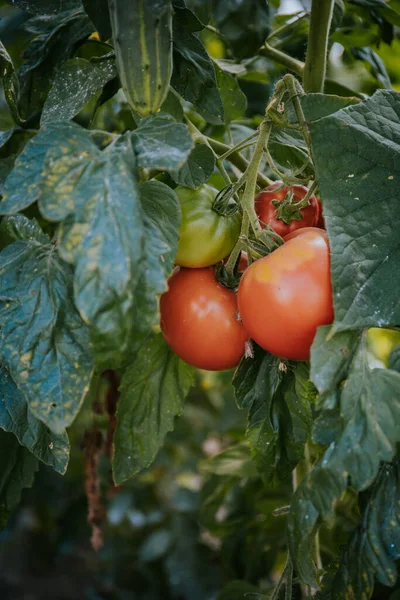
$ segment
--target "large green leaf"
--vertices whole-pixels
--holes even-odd
[[[149,329],[158,322],[158,296],[166,290],[166,279],[171,272],[177,247],[180,212],[175,193],[161,182],[150,182],[139,189],[137,171],[135,167],[135,151],[146,164],[166,152],[171,167],[177,167],[188,155],[193,141],[185,125],[176,123],[170,116],[162,116],[144,120],[134,134],[116,137],[104,151],[100,149],[109,139],[100,138],[97,132],[89,132],[73,123],[55,122],[46,126],[27,146],[6,183],[8,192],[3,204],[3,212],[17,212],[39,198],[40,211],[46,219],[60,223],[58,234],[58,250],[63,259],[75,265],[74,292],[76,304],[84,320],[91,326],[92,340],[97,361],[101,364],[118,365],[131,344],[132,329],[136,320],[139,330]],[[174,135],[170,126],[178,128]],[[157,134],[157,122],[160,126]]]
[[[113,469],[115,482],[119,484],[150,464],[154,460],[167,432],[173,429],[174,420],[182,411],[185,398],[193,382],[193,369],[181,361],[168,347],[161,334],[149,340],[141,347],[133,363],[127,367],[121,382],[121,396],[119,400],[117,412],[117,427],[114,440],[115,450]]]
[[[211,123],[218,124],[222,123],[224,119],[222,99],[217,86],[216,76],[214,66],[203,45],[197,37],[176,23],[174,29],[174,43],[173,52],[174,68],[171,80],[171,84],[184,99],[193,103],[200,114]]]
[[[91,326],[95,352],[99,362],[111,361],[117,363],[129,343],[132,325],[132,310],[137,282],[136,271],[141,258],[144,230],[136,171],[134,167],[134,154],[128,138],[126,144],[114,145],[101,152],[91,140],[88,133],[82,128],[71,129],[68,136],[59,137],[59,145],[49,151],[46,158],[41,186],[39,206],[43,216],[52,221],[60,221],[58,249],[63,259],[76,265],[74,284],[74,292],[76,305],[85,322]]]
[[[175,119],[170,115],[165,113],[158,113],[157,115],[148,117],[142,120],[137,128],[132,134],[133,145],[137,154],[137,159],[139,167],[149,167],[153,169],[171,170],[178,169],[185,163],[194,144],[192,138],[186,125],[180,123],[176,123]]]
[[[214,154],[210,148],[204,144],[196,144],[183,166],[179,169],[170,173],[175,182],[181,185],[195,189],[207,182],[213,173],[214,172],[215,162]]]
[[[106,83],[116,76],[116,71],[114,59],[106,59],[100,62],[91,62],[79,57],[66,61],[62,68],[58,71],[54,80],[52,87],[44,105],[41,120],[42,125],[51,121],[67,120],[73,118],[77,113],[81,111],[94,94],[100,90]]]
[[[326,420],[317,422],[317,429],[314,435],[320,442],[325,434],[329,445],[320,460],[299,487],[294,495],[288,522],[289,545],[294,563],[303,581],[315,586],[315,573],[310,550],[319,517],[326,518],[336,501],[346,489],[349,477],[353,487],[358,490],[364,490],[372,483],[378,472],[381,461],[390,461],[396,452],[396,444],[400,439],[398,424],[400,417],[400,373],[385,369],[370,369],[364,333],[358,342],[347,334],[340,334],[340,345],[335,336],[322,346],[321,339],[327,328],[321,328],[312,351],[312,375],[325,370],[325,377],[316,377],[314,381],[323,393],[327,394],[329,384],[339,400],[340,414],[324,409],[321,416]],[[346,365],[343,356],[348,360]]]
[[[256,466],[262,478],[268,483],[282,481],[288,477],[304,453],[304,446],[310,434],[312,420],[310,402],[314,400],[315,394],[312,384],[308,380],[308,370],[304,363],[299,363],[294,374],[291,369],[287,372],[280,370],[280,359],[264,352],[257,346],[254,359],[243,359],[236,373],[233,381],[236,397],[240,408],[249,408],[248,423],[246,434]]]
[[[0,428],[0,445],[1,449],[0,456],[0,530],[5,527],[10,511],[17,505],[20,500],[22,490],[33,485],[35,474],[38,468],[38,460],[25,448],[20,445],[16,437],[12,434],[4,431]]]
[[[398,232],[400,228],[400,197],[397,190],[400,171],[400,95],[390,91],[380,91],[365,102],[343,109],[330,116],[311,123],[312,148],[324,207],[324,215],[331,247],[331,268],[334,298],[335,319],[333,332],[369,326],[395,325],[400,322],[400,299],[397,278],[392,275],[400,270],[400,246]]]
[[[235,56],[241,58],[248,57],[252,57],[263,44],[269,32],[269,13],[267,0],[213,0],[213,17],[220,32],[225,37]]]
[[[81,320],[73,304],[72,291],[72,269],[59,259],[56,247],[50,244],[45,245],[34,240],[25,241],[20,240],[6,247],[0,254],[0,321],[2,325],[0,332],[0,357],[24,396],[32,413],[56,433],[60,434],[74,420],[88,387],[92,369],[88,330]]]
[[[363,508],[361,522],[352,535],[349,543],[345,550],[337,572],[333,578],[331,590],[332,598],[345,598],[352,597],[362,600],[368,600],[372,595],[375,577],[382,585],[393,586],[397,579],[398,574],[396,562],[400,557],[400,464],[397,460],[394,464],[386,464],[381,467],[378,477],[362,499]]]
[[[25,446],[35,456],[43,462],[51,466],[58,472],[64,474],[67,468],[69,456],[69,443],[67,434],[64,432],[59,435],[54,434],[49,428],[32,413],[23,394],[17,387],[6,369],[0,364],[0,428],[14,434],[21,445]]]

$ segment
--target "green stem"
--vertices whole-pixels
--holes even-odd
[[[288,90],[290,99],[292,100],[298,122],[300,126],[309,151],[311,152],[311,140],[307,124],[299,97],[304,94],[300,84],[292,75],[287,75],[283,77],[287,90]]]
[[[269,136],[272,128],[272,122],[265,120],[261,124],[259,130],[259,135],[257,142],[251,161],[248,166],[246,183],[242,199],[243,212],[247,212],[251,226],[255,234],[262,229],[255,211],[254,204],[254,199],[256,190],[258,171],[261,160],[265,149],[267,145]]]
[[[304,63],[298,60],[271,46],[267,43],[265,43],[258,52],[258,54],[268,57],[281,64],[297,75],[303,77]]]
[[[249,162],[237,152],[233,152],[235,153],[230,154],[227,160],[228,160],[242,172],[246,171],[249,165]],[[207,140],[208,144],[212,149],[216,151],[218,155],[222,155],[227,152],[230,148],[229,146],[212,138],[207,137],[203,136],[205,140]],[[260,188],[266,187],[272,183],[272,181],[261,173],[258,173],[257,178],[257,183]]]
[[[313,93],[323,92],[326,72],[327,53],[329,32],[333,14],[334,0],[312,0],[310,27],[305,66],[304,65],[303,83],[306,93]]]
[[[301,11],[296,15],[294,16],[290,19],[283,25],[272,31],[267,38],[267,41],[271,40],[271,39],[285,31],[307,16],[307,14],[305,11]]]
[[[300,209],[306,207],[308,204],[309,200],[317,187],[317,182],[315,179],[311,185],[306,195],[303,199],[296,203],[293,205]]]
[[[218,157],[214,151],[213,150],[216,161],[216,165],[226,184],[231,184],[232,182],[226,170],[222,160]]]
[[[231,154],[235,152],[239,152],[250,145],[248,142],[253,141],[258,135],[258,131],[256,131],[244,139],[234,146],[233,146],[222,155],[220,157],[221,160],[224,160],[228,158]]]

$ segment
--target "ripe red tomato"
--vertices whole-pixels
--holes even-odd
[[[223,286],[215,278],[215,268],[209,267],[200,269],[179,268],[175,271],[168,282],[169,289],[161,298],[160,304],[161,320],[161,329],[168,344],[177,355],[191,365],[205,370],[222,370],[234,367],[238,364],[245,351],[245,344],[249,337],[242,324],[237,319],[237,295]]]
[[[268,224],[277,233],[282,237],[295,230],[305,227],[312,226],[316,226],[319,216],[319,206],[315,195],[311,195],[307,206],[299,210],[302,216],[301,220],[293,220],[289,223],[285,223],[282,219],[277,218],[277,209],[271,202],[275,200],[280,202],[284,200],[289,191],[289,187],[286,187],[281,190],[275,191],[283,182],[275,182],[260,192],[255,199],[255,209],[260,221],[262,228],[264,224]],[[305,198],[308,191],[306,187],[301,185],[292,185],[293,191],[294,199],[295,203]]]
[[[294,360],[309,360],[310,349],[318,326],[331,323],[333,319],[333,310],[328,239],[325,231],[315,228],[306,228],[287,235],[285,243],[272,253],[254,262],[243,275],[239,286],[238,297],[239,312],[244,326],[251,336],[261,347],[275,355]]]

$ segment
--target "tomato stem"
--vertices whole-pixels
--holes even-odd
[[[259,128],[259,135],[253,155],[246,172],[247,176],[244,193],[241,201],[244,213],[247,213],[251,227],[256,235],[262,231],[254,206],[254,201],[256,189],[258,171],[263,154],[268,142],[269,137],[272,129],[272,121],[265,119],[261,124]]]
[[[335,0],[312,0],[310,27],[306,57],[303,75],[303,82],[304,88],[307,93],[314,92],[314,93],[323,92],[326,72],[327,54],[329,33]]]
[[[285,31],[289,29],[294,25],[307,16],[307,12],[306,12],[302,10],[291,18],[283,25],[274,30],[268,35],[267,40],[268,41]]]
[[[301,77],[303,76],[304,64],[303,62],[298,60],[271,46],[266,42],[265,42],[258,52],[260,55],[270,57],[276,62],[281,64],[297,75]]]
[[[220,156],[220,160],[224,160],[228,158],[232,153],[240,151],[251,145],[255,142],[254,137],[255,139],[258,135],[258,131],[256,131],[244,139],[242,140],[237,144],[228,149],[225,153]],[[252,141],[252,143],[251,144],[248,142]]]
[[[314,180],[308,190],[306,195],[305,196],[301,201],[293,203],[294,206],[300,209],[306,207],[308,204],[309,200],[313,194],[316,189],[318,184],[316,180]]]
[[[304,91],[301,86],[299,82],[291,75],[285,75],[283,79],[285,83],[287,90],[289,94],[289,98],[292,102],[296,113],[296,116],[308,148],[311,154],[311,139],[309,133],[308,127],[299,97],[300,96],[304,95]]]
[[[249,163],[239,152],[235,151],[230,154],[227,159],[230,162],[236,167],[243,173],[247,171]],[[211,148],[216,151],[219,156],[220,156],[229,151],[231,147],[223,143],[213,139],[206,136],[203,136],[208,142]],[[266,187],[272,183],[270,179],[261,173],[257,173],[257,183],[260,188]]]

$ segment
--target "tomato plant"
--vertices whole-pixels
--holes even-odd
[[[282,237],[295,230],[304,227],[311,227],[318,224],[320,212],[320,207],[314,194],[312,194],[303,208],[294,206],[306,198],[308,190],[305,186],[295,185],[291,189],[288,187],[282,187],[282,182],[276,182],[263,190],[255,197],[255,209],[262,226],[268,225],[277,233]],[[279,204],[284,205],[287,197],[291,202],[285,206],[286,212],[280,216],[279,209]]]
[[[244,354],[248,334],[238,319],[236,294],[224,287],[216,281],[214,269],[210,268],[198,269],[187,269],[181,268],[169,280],[169,291],[161,297],[161,329],[168,344],[177,355],[188,363],[201,369],[216,370],[228,369],[236,366]]]
[[[325,233],[315,228],[305,228],[289,235],[285,244],[270,254],[252,264],[246,271],[241,280],[238,295],[238,303],[241,318],[245,327],[255,341],[264,349],[283,358],[298,360],[309,360],[311,348],[318,326],[330,324],[333,320],[332,292],[330,280],[328,240]]]
[[[8,0],[0,3],[0,497],[0,598],[43,600],[44,593],[60,600],[122,598],[175,600],[310,599],[394,600],[399,596],[400,524],[398,509],[400,494],[400,320],[399,257],[400,5],[398,0],[161,0]]]
[[[183,187],[176,188],[175,192],[179,199],[182,216],[182,222],[179,232],[179,238],[178,249],[175,260],[176,264],[186,267],[197,268],[205,267],[215,264],[227,256],[233,248],[237,240],[240,229],[240,217],[238,213],[226,216],[218,214],[213,208],[213,202],[219,191],[208,185],[204,185],[195,190]]]

